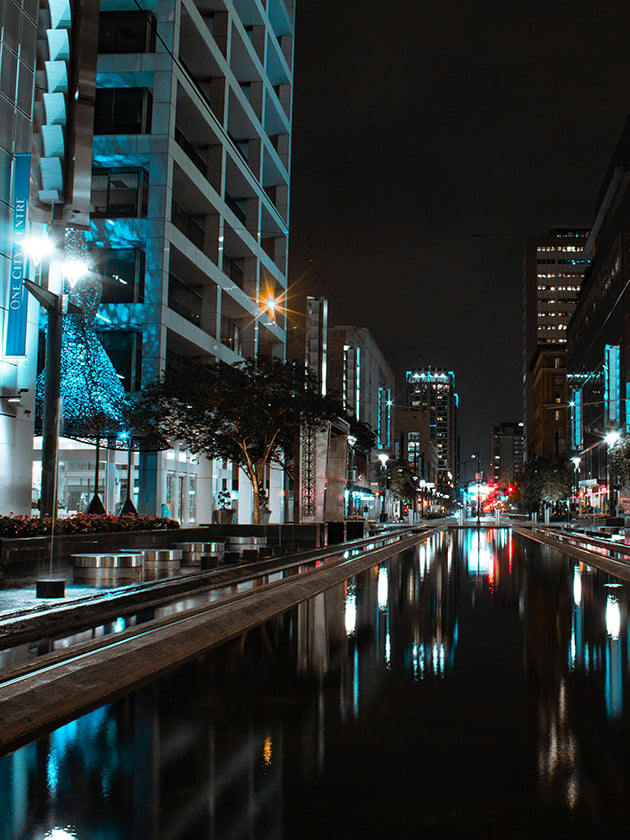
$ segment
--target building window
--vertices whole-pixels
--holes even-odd
[[[183,317],[197,326],[200,326],[200,321],[202,306],[202,301],[201,286],[194,287],[182,281],[174,275],[170,273],[169,278],[169,289],[168,306]]]
[[[92,175],[92,215],[96,217],[146,217],[148,204],[148,174],[143,168],[94,168]]]
[[[98,49],[99,53],[146,53],[155,51],[155,38],[156,22],[152,13],[144,11],[114,12],[102,12],[99,17],[99,38]]]
[[[139,390],[141,386],[142,346],[141,336],[135,332],[119,330],[112,330],[99,333],[99,338],[111,361],[126,391]]]
[[[101,135],[121,134],[125,135],[150,133],[151,129],[152,96],[149,89],[138,87],[126,88],[99,88],[96,92],[94,118],[94,135]]]
[[[144,282],[145,256],[143,251],[139,249],[130,248],[126,249],[105,249],[100,260],[100,266],[103,282],[102,303],[142,303],[144,299]]]

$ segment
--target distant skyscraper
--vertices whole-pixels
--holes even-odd
[[[458,478],[457,418],[458,396],[455,390],[455,377],[452,371],[427,367],[406,372],[408,404],[409,408],[418,408],[425,412],[428,429],[428,438],[435,448],[438,461],[438,473],[437,480],[438,488],[445,492],[453,488]]]
[[[546,236],[527,238],[524,258],[523,281],[523,403],[527,459],[564,453],[567,448],[568,417],[567,413],[566,360],[567,327],[574,311],[588,261],[583,251],[589,230],[552,229]]]
[[[491,447],[491,477],[495,485],[501,485],[505,486],[514,482],[522,477],[524,461],[523,432],[523,422],[504,422],[492,428]]]

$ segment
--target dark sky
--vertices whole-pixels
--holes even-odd
[[[563,226],[589,226],[593,219],[596,196],[630,108],[630,4],[627,0],[496,2],[485,0],[387,0],[297,0],[290,250],[290,283],[295,287],[329,299],[331,324],[348,323],[368,327],[399,379],[406,369],[430,364],[454,370],[460,399],[461,458],[479,448],[487,460],[491,425],[521,418],[521,271],[524,236]]]

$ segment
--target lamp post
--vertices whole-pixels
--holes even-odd
[[[476,460],[478,467],[475,473],[475,477],[477,493],[477,529],[480,529],[480,487],[481,483],[482,475],[479,463],[480,459],[480,455],[479,451],[475,451],[471,456],[471,460]]]
[[[47,322],[45,360],[45,382],[42,424],[42,470],[40,504],[40,516],[50,515],[54,521],[57,514],[57,470],[59,430],[61,417],[61,398],[60,394],[63,315],[69,312],[80,312],[79,308],[70,303],[62,288],[59,294],[49,290],[49,277],[51,256],[54,252],[53,242],[45,236],[25,241],[24,248],[34,261],[37,267],[41,266],[38,284],[28,279],[23,280],[27,290],[47,312]],[[73,258],[62,269],[62,287],[66,277],[74,282],[85,267]]]
[[[384,452],[380,452],[377,457],[381,464],[382,474],[382,496],[380,520],[382,522],[386,521],[385,503],[386,481],[386,465],[389,459],[389,455]]]
[[[347,435],[347,441],[349,449],[348,468],[348,492],[347,515],[349,516],[353,515],[354,510],[353,503],[353,492],[352,490],[354,482],[354,478],[353,474],[354,468],[354,447],[357,441],[356,437],[352,435]]]
[[[579,480],[578,476],[580,471],[581,459],[579,456],[574,456],[570,459],[574,467],[574,488],[575,508],[579,514]]]

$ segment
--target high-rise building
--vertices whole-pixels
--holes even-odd
[[[551,456],[564,453],[567,448],[567,426],[566,355],[567,327],[574,310],[588,261],[584,251],[588,230],[553,229],[545,236],[527,238],[525,247],[523,277],[523,403],[526,452],[527,460],[537,456]]]
[[[25,260],[21,246],[28,227],[27,213],[29,189],[32,113],[36,57],[38,0],[4,0],[0,5],[0,281],[2,313],[0,360],[0,513],[31,513],[34,389],[37,354],[37,306],[30,305],[21,280],[26,276]]]
[[[611,159],[599,193],[591,232],[585,250],[592,258],[585,277],[576,309],[568,329],[568,369],[570,416],[570,446],[579,476],[591,507],[596,510],[603,506],[600,490],[608,484],[606,436],[610,433],[630,434],[630,336],[628,316],[630,305],[630,268],[627,257],[628,237],[626,221],[630,212],[629,176],[630,172],[630,117],[621,134]]]
[[[506,486],[518,481],[523,477],[524,455],[523,422],[504,422],[492,428],[491,443],[491,479],[495,485]]]
[[[455,390],[455,376],[453,371],[429,367],[407,371],[406,375],[408,407],[423,411],[428,425],[428,439],[434,447],[437,454],[438,471],[437,478],[438,489],[444,493],[452,492],[458,480],[459,467],[458,463],[457,420],[458,396]]]
[[[93,273],[103,283],[95,330],[126,391],[133,391],[152,381],[165,366],[185,366],[188,359],[218,359],[231,363],[260,352],[284,357],[286,330],[280,302],[287,289],[289,190],[294,21],[292,0],[269,0],[264,5],[225,0],[210,4],[172,0],[155,3],[146,11],[130,0],[101,3],[99,16],[72,20],[57,0],[46,0],[42,8],[40,37],[48,87],[36,121],[36,150],[31,173],[37,183],[37,200],[59,224],[80,229]],[[249,515],[250,493],[231,472],[177,450],[141,455],[137,460],[137,507],[144,512],[159,512],[166,502],[171,515],[187,523],[208,515],[219,489],[235,490],[244,519]],[[98,54],[92,98],[93,130],[80,121],[61,132],[60,121],[72,117],[71,97],[59,99],[90,59],[90,44],[97,44]],[[59,174],[68,175],[61,140],[80,136],[78,148],[83,149],[89,134],[88,171],[71,171],[72,181],[59,181]],[[79,506],[86,484],[78,479],[60,490],[70,509]],[[73,475],[72,461],[90,459],[86,452],[74,456],[64,441],[60,451],[61,477]],[[113,489],[130,479],[112,454],[107,463]],[[88,183],[87,224],[75,198]],[[91,92],[88,83],[77,86],[77,104]],[[106,486],[110,510],[118,501]],[[66,83],[60,61],[66,60]]]

